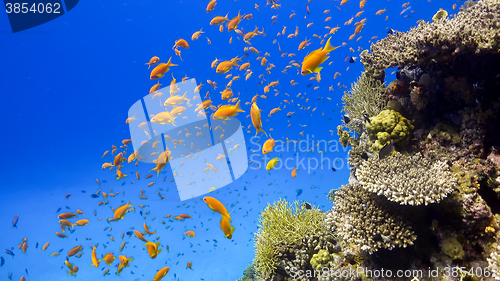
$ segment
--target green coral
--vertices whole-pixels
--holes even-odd
[[[384,109],[387,102],[386,97],[387,92],[384,83],[365,72],[363,72],[356,82],[352,84],[350,91],[346,91],[343,96],[342,99],[344,106],[343,111],[348,113],[351,120],[357,119],[362,120],[364,119],[363,113],[369,117],[374,116]],[[351,132],[356,132],[356,123],[351,121],[345,125],[349,130]]]
[[[331,189],[328,194],[327,197],[330,201],[334,202],[335,201],[336,191],[339,189]]]
[[[237,280],[238,281],[252,281],[257,280],[255,276],[255,270],[254,263],[252,263],[247,266],[247,268],[243,271],[243,275],[245,275]]]
[[[278,258],[278,249],[277,245],[285,245],[291,248],[295,245],[300,243],[307,235],[316,235],[321,232],[329,231],[325,221],[325,216],[318,208],[314,206],[310,209],[306,209],[303,203],[296,201],[291,203],[283,199],[270,204],[261,212],[256,235],[254,264],[256,273],[263,278],[270,278],[277,266]]]
[[[319,252],[313,255],[310,261],[311,265],[314,270],[320,270],[324,267],[328,267],[331,266],[332,257],[328,250],[320,250]]]
[[[404,117],[399,113],[393,110],[383,110],[376,116],[370,118],[370,122],[365,125],[370,138],[375,141],[372,146],[372,151],[379,151],[386,143],[391,142],[401,145],[407,144],[411,136],[412,131],[414,127],[409,120]]]

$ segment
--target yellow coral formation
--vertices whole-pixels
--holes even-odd
[[[320,270],[324,267],[328,267],[332,261],[332,257],[328,250],[320,250],[319,252],[313,255],[310,261],[311,267],[315,270]]]
[[[370,138],[375,141],[372,146],[372,151],[379,151],[383,146],[389,142],[393,142],[397,144],[403,145],[407,144],[411,136],[412,131],[414,127],[409,120],[404,117],[399,113],[393,110],[383,110],[376,116],[370,118],[370,122],[365,125]]]

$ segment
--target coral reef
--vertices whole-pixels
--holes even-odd
[[[397,247],[406,247],[413,244],[413,242],[416,238],[409,224],[405,222],[395,211],[396,204],[388,201],[382,197],[367,191],[358,184],[353,185],[349,184],[340,188],[337,192],[332,212],[328,213],[327,222],[336,226],[336,231],[346,242],[356,244],[363,250],[371,254],[381,248],[390,249]]]
[[[352,84],[352,89],[344,94],[342,98],[344,106],[343,111],[347,113],[353,122],[349,122],[343,126],[348,128],[350,132],[354,132],[358,130],[358,123],[354,120],[364,120],[364,115],[365,113],[368,117],[375,116],[385,108],[387,102],[384,99],[386,90],[385,85],[381,81],[374,78],[365,72],[363,72],[358,80]]]
[[[378,115],[370,118],[370,122],[367,121],[366,128],[371,140],[375,140],[372,146],[373,151],[378,151],[386,144],[390,142],[400,145],[406,145],[410,139],[413,128],[410,121],[394,110],[389,109],[381,111]]]
[[[441,161],[432,162],[424,158],[423,159],[419,153],[412,156],[405,156],[399,153],[381,160],[373,157],[362,163],[360,167],[356,171],[356,177],[364,189],[379,195],[383,195],[389,200],[405,205],[416,205],[433,203],[441,201],[444,198],[452,191],[456,184],[456,179],[451,173],[447,164]]]
[[[259,229],[256,235],[256,239],[255,246],[256,250],[254,262],[256,271],[264,278],[268,278],[274,273],[278,266],[278,258],[284,254],[288,254],[288,250],[303,241],[307,236],[314,237],[320,233],[329,231],[324,219],[325,215],[320,210],[315,207],[308,209],[301,203],[297,201],[291,203],[285,200],[281,199],[272,205],[269,204],[261,213],[259,221]],[[307,255],[306,259],[299,259],[302,263],[309,262],[308,253],[298,251]],[[313,239],[315,242],[308,242],[306,245],[310,247],[318,243],[318,241]],[[278,248],[284,248],[286,253],[282,253]],[[300,264],[297,266],[304,266]]]
[[[500,142],[500,95],[500,55],[498,47],[500,36],[500,0],[466,1],[457,15],[446,16],[444,12],[438,12],[433,22],[422,22],[407,32],[398,32],[371,45],[371,52],[363,51],[360,57],[365,69],[359,78],[343,96],[344,123],[336,128],[342,146],[350,146],[348,163],[351,167],[349,184],[331,190],[327,196],[334,204],[331,210],[323,214],[318,210],[309,213],[297,202],[290,204],[280,200],[264,210],[256,237],[255,271],[264,280],[302,280],[307,281],[358,280],[388,280],[360,275],[353,277],[325,276],[291,277],[295,270],[310,270],[319,273],[326,267],[333,271],[361,268],[404,270],[421,270],[425,277],[435,268],[439,276],[414,280],[492,280],[468,270],[500,267]],[[385,69],[397,66],[396,79],[385,86]],[[380,149],[389,142],[395,145],[391,155],[379,153]],[[446,268],[458,274],[452,278],[444,278]]]
[[[425,64],[432,60],[440,61],[447,60],[453,55],[472,53],[498,53],[500,21],[500,8],[498,0],[469,2],[469,7],[464,9],[452,18],[445,17],[435,22],[429,22],[421,21],[419,25],[411,29],[407,33],[397,32],[371,45],[371,53],[363,53],[359,56],[363,64],[369,64],[378,69],[391,68],[397,66]]]

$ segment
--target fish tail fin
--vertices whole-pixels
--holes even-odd
[[[246,112],[242,110],[240,106],[240,101],[239,99],[235,106],[236,107],[236,111],[239,112]]]
[[[171,58],[173,57],[170,57],[167,63],[168,67],[175,66],[179,66],[176,64],[172,64],[171,62]]]
[[[151,65],[149,63],[145,63],[145,65],[148,65],[148,69],[150,69]]]
[[[339,48],[339,46],[335,47],[332,46],[330,42],[331,38],[331,36],[327,41],[323,50],[324,51],[328,52],[327,53],[332,51],[338,48]]]
[[[261,128],[257,128],[256,132],[256,136],[258,132],[261,132],[265,134],[267,138],[267,136],[268,136],[266,132]]]
[[[156,167],[155,168],[150,170],[150,172],[155,171],[157,172],[157,178],[159,175],[159,169],[160,168]]]

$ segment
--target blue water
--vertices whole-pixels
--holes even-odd
[[[13,249],[15,257],[0,253],[6,262],[0,269],[0,280],[6,280],[10,270],[14,281],[24,275],[27,280],[66,280],[67,276],[64,261],[69,250],[81,244],[84,248],[81,258],[71,257],[70,261],[80,268],[76,280],[106,280],[116,278],[116,262],[111,266],[91,267],[90,246],[96,243],[98,257],[110,251],[135,258],[121,275],[125,280],[151,280],[158,269],[169,265],[170,271],[163,280],[237,280],[253,257],[253,234],[257,229],[259,212],[268,204],[282,198],[308,201],[326,211],[332,207],[326,196],[330,190],[348,182],[347,149],[336,145],[336,128],[340,123],[343,91],[348,90],[364,68],[360,63],[347,63],[346,58],[359,55],[358,47],[369,48],[372,36],[385,37],[389,28],[407,32],[420,19],[428,21],[440,7],[452,14],[454,1],[411,1],[409,10],[401,16],[403,1],[367,1],[363,14],[348,25],[343,24],[360,11],[359,2],[351,0],[341,7],[339,1],[316,0],[308,3],[311,14],[306,14],[305,1],[282,1],[278,11],[260,1],[258,11],[252,1],[218,1],[212,13],[206,13],[206,1],[82,1],[69,13],[43,25],[12,34],[6,12],[0,16],[1,106],[0,114],[2,159],[0,163],[1,178],[0,249]],[[200,197],[180,201],[173,182],[169,166],[157,178],[143,179],[154,164],[126,164],[123,170],[129,177],[115,182],[114,171],[101,170],[102,163],[112,161],[111,156],[101,157],[113,145],[120,146],[122,140],[130,138],[129,129],[125,122],[130,106],[148,93],[150,87],[157,82],[149,79],[150,70],[144,64],[156,55],[165,63],[170,56],[176,65],[159,81],[167,87],[173,74],[178,81],[186,75],[202,84],[202,98],[208,90],[215,105],[224,104],[219,93],[229,80],[209,66],[214,59],[225,60],[244,55],[243,48],[247,46],[235,32],[219,32],[218,27],[207,24],[215,16],[229,14],[229,18],[235,17],[240,9],[243,14],[253,13],[253,19],[242,21],[238,27],[248,32],[257,27],[267,33],[251,39],[252,46],[271,55],[266,59],[275,66],[268,75],[253,52],[241,62],[251,62],[252,77],[245,82],[244,72],[236,69],[229,72],[242,78],[233,82],[232,90],[240,97],[243,110],[237,117],[246,128],[251,124],[248,103],[256,93],[262,96],[264,85],[279,79],[279,85],[271,89],[267,99],[259,98],[257,103],[262,110],[263,129],[279,141],[303,141],[302,151],[274,151],[267,156],[305,161],[294,180],[290,175],[291,169],[281,168],[267,172],[264,167],[256,168],[256,162],[264,163],[260,156],[254,157],[246,173],[232,183],[210,194],[223,203],[231,213],[235,230],[232,240],[224,238],[219,226],[219,215],[211,211]],[[341,27],[331,40],[333,46],[348,44],[332,52],[321,73],[322,82],[310,81],[311,75],[301,77],[293,66],[285,73],[281,72],[291,59],[300,63],[308,52],[323,47],[313,33],[322,36],[328,32],[325,26]],[[57,208],[62,208],[60,212],[82,210],[90,222],[88,226],[79,227],[64,240],[54,234],[60,230]],[[143,247],[144,243],[133,236],[122,239],[121,234],[134,228],[142,232],[144,221],[157,233],[146,238],[153,241],[158,235],[163,250],[156,259],[151,259]],[[105,218],[114,216],[110,207],[117,208],[128,200],[135,206],[135,211],[127,214],[124,220],[108,224]],[[249,159],[266,139],[263,135],[254,140],[255,128],[245,135]],[[101,198],[90,198],[100,188],[95,179],[100,179],[103,191],[120,192],[107,205],[97,206]],[[181,37],[188,41],[190,49],[181,49],[183,62],[175,55],[172,46]],[[277,37],[283,52],[295,53],[294,58],[283,57],[273,41],[284,26],[288,28],[285,36]],[[347,40],[355,28],[354,23],[366,17],[366,26],[352,41]],[[163,217],[168,214],[174,216],[182,212],[193,217],[181,222]],[[331,141],[324,154],[319,153],[315,143]],[[27,254],[16,248],[23,238],[28,238]],[[300,52],[297,45],[307,37],[313,43]],[[202,28],[204,32],[197,41],[191,41],[191,35]],[[295,31],[295,26],[299,27],[299,37],[287,39],[287,35]],[[142,210],[149,212],[145,219],[140,215],[139,203],[147,206]],[[207,85],[207,78],[218,83],[216,91]],[[188,238],[183,233],[188,230],[194,230],[197,238]],[[282,110],[268,118],[269,111],[279,106]],[[140,189],[146,190],[147,200],[139,199]],[[129,242],[121,254],[118,249],[123,240]],[[12,227],[12,219],[19,214],[17,228]],[[316,166],[321,157],[331,164]],[[395,78],[388,69],[386,83]],[[51,244],[45,252],[40,249],[47,241]],[[102,278],[103,270],[108,268],[111,274]],[[375,15],[376,10],[387,9],[383,15]],[[150,188],[146,185],[154,179],[157,183]],[[62,249],[61,256],[48,256]],[[142,176],[139,181],[134,176],[138,170]],[[192,269],[185,268],[188,261],[193,263]],[[166,196],[161,201],[156,190]],[[261,73],[266,80],[259,86]],[[272,25],[274,14],[279,21]],[[291,87],[291,79],[299,83]],[[331,21],[323,22],[330,15]]]

